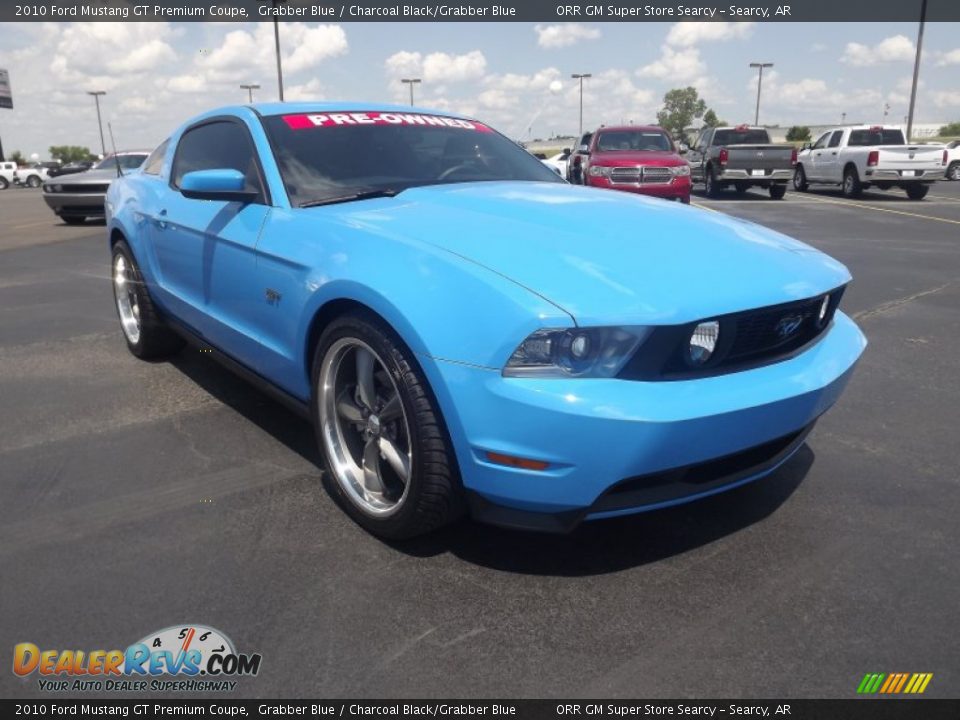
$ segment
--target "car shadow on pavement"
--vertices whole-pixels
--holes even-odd
[[[250,384],[208,357],[204,357],[192,346],[188,345],[180,354],[170,360],[171,364],[205,391],[246,418],[306,460],[316,465],[319,473],[322,464],[316,445],[311,424],[283,405],[254,388]]]
[[[449,552],[465,561],[506,572],[558,576],[586,576],[603,574],[652,563],[696,549],[762,521],[776,511],[802,483],[814,461],[815,453],[806,443],[791,459],[770,476],[738,488],[691,503],[666,509],[605,520],[586,522],[568,536],[508,530],[466,520],[431,535],[391,545],[402,552],[418,556],[428,556]]]

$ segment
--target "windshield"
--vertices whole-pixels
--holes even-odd
[[[862,129],[862,130],[851,130],[848,146],[900,145],[905,145],[904,135],[900,129]]]
[[[762,129],[717,129],[713,139],[713,144],[718,146],[729,145],[756,144],[770,144],[770,139],[766,130]]]
[[[563,182],[556,173],[515,143],[478,122],[421,114],[365,112],[272,116],[263,119],[291,204],[302,205],[352,194],[368,194],[372,191],[387,191],[392,194],[417,186],[483,181],[520,181]]]
[[[101,169],[110,169],[115,170],[117,166],[117,161],[118,157],[121,170],[130,170],[138,168],[146,158],[147,154],[125,154],[117,156],[108,156],[96,164],[92,169],[100,170]]]
[[[596,149],[601,152],[616,151],[669,151],[673,150],[671,140],[664,132],[656,131],[626,130],[609,130],[600,132],[597,139]]]

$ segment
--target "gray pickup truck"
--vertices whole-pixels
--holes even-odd
[[[742,125],[734,127],[706,127],[702,129],[696,141],[686,155],[691,167],[692,182],[702,182],[707,196],[716,197],[722,189],[733,186],[739,194],[754,186],[767,188],[772,199],[783,199],[797,159],[797,149],[789,144],[772,144],[766,128]]]

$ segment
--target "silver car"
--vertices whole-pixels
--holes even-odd
[[[43,185],[43,196],[49,207],[67,224],[80,224],[90,217],[104,217],[104,198],[110,184],[118,175],[118,164],[121,172],[138,169],[151,151],[131,150],[108,156],[85,172],[50,178]]]

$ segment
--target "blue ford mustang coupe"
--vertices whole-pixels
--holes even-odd
[[[720,492],[770,474],[800,447],[817,418],[838,399],[867,341],[838,305],[851,276],[843,265],[809,246],[749,222],[643,197],[569,185],[516,144],[476,120],[434,111],[343,103],[284,103],[222,108],[188,121],[157,149],[142,167],[111,183],[106,203],[114,291],[121,327],[132,354],[143,359],[169,355],[190,340],[313,421],[331,494],[358,523],[382,537],[407,537],[435,529],[464,513],[505,526],[567,532],[583,521],[664,507]]]

